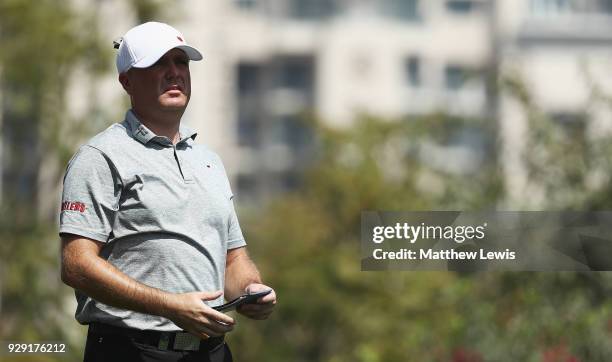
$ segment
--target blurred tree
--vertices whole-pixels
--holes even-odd
[[[110,53],[98,38],[96,8],[80,9],[78,15],[68,2],[45,0],[37,1],[7,0],[0,2],[0,83],[2,122],[2,181],[0,217],[0,277],[1,283],[0,338],[25,341],[50,340],[68,340],[61,319],[66,315],[63,304],[66,289],[62,289],[57,269],[57,258],[58,245],[55,227],[49,220],[40,220],[37,210],[40,198],[49,195],[38,195],[42,161],[64,159],[72,146],[66,139],[70,139],[78,129],[71,128],[66,113],[66,89],[76,69],[80,68],[93,75],[102,74],[107,68]]]
[[[0,3],[0,105],[2,161],[1,168],[0,214],[0,340],[29,341],[61,341],[69,343],[67,355],[49,355],[27,356],[27,361],[78,360],[82,359],[82,333],[75,333],[76,323],[70,316],[74,313],[72,305],[65,306],[67,300],[72,300],[70,289],[63,286],[59,278],[57,229],[54,211],[50,216],[40,212],[40,201],[50,195],[39,195],[41,180],[54,185],[60,182],[61,171],[42,175],[42,168],[63,169],[84,134],[91,134],[90,122],[76,119],[67,112],[67,90],[76,77],[86,76],[88,81],[94,81],[110,69],[112,52],[109,39],[101,40],[98,28],[98,1],[76,3],[54,0],[5,0]],[[133,1],[131,5],[138,18],[154,16],[162,8],[158,1]],[[14,360],[24,360],[19,355]]]
[[[552,113],[545,111],[536,103],[520,72],[513,72],[501,78],[501,87],[505,93],[517,100],[526,116],[528,130],[524,147],[521,156],[527,172],[527,186],[525,191],[524,204],[514,206],[550,210],[593,210],[609,208],[612,204],[612,194],[610,190],[612,170],[612,133],[601,129],[601,110],[612,110],[612,98],[599,89],[595,81],[590,79],[591,96],[583,109],[574,112]],[[583,76],[588,79],[588,73]]]
[[[316,124],[320,152],[301,189],[272,203],[265,211],[255,210],[244,224],[251,251],[268,283],[276,288],[279,296],[278,311],[264,323],[240,319],[238,328],[229,337],[240,360],[295,361],[531,361],[547,360],[557,355],[578,356],[583,360],[604,361],[612,351],[609,322],[612,317],[608,274],[548,273],[486,273],[464,276],[443,272],[360,272],[360,214],[362,210],[396,210],[493,209],[505,196],[494,156],[495,134],[487,120],[472,120],[435,114],[430,116],[392,121],[363,116],[352,128],[338,131]],[[486,155],[465,162],[465,154]]]
[[[0,45],[3,51],[0,55],[2,104],[0,108],[2,113],[3,179],[3,221],[8,225],[24,225],[32,222],[32,207],[37,201],[38,172],[42,156],[48,152],[56,152],[67,144],[61,123],[66,120],[66,88],[76,67],[83,66],[87,72],[99,74],[107,68],[109,53],[98,38],[98,33],[94,31],[97,19],[95,11],[81,13],[77,16],[66,2],[47,0],[37,2],[13,0],[7,0],[0,3]]]
[[[149,21],[159,21],[158,17],[162,14],[164,7],[163,1],[157,0],[130,0],[131,6],[135,13],[137,19],[136,23],[143,23]]]

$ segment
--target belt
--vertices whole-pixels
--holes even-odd
[[[111,325],[94,322],[89,324],[89,331],[92,333],[112,335],[118,335],[128,337],[132,339],[136,342],[154,346],[161,350],[190,351],[210,351],[224,343],[224,337],[213,337],[203,340],[198,337],[184,331],[174,332],[165,332],[150,330],[142,330],[112,326]]]

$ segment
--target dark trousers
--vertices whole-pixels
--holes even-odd
[[[87,338],[84,357],[84,362],[147,362],[151,361],[168,362],[172,361],[189,362],[233,362],[231,353],[226,343],[222,343],[212,350],[208,351],[204,350],[198,351],[184,351],[162,350],[153,345],[138,342],[133,338],[123,335],[95,332],[90,329]]]

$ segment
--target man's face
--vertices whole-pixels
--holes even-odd
[[[134,109],[144,116],[151,113],[184,111],[189,101],[191,89],[190,84],[189,57],[181,50],[176,48],[169,51],[154,64],[147,68],[133,68],[120,76],[120,82],[131,97]]]

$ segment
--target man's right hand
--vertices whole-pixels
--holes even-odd
[[[208,300],[214,300],[224,294],[221,290],[214,292],[194,292],[178,294],[171,294],[168,301],[168,309],[164,316],[186,331],[203,339],[213,336],[220,336],[231,331],[235,323],[234,319],[225,314],[217,311],[205,304],[203,301]]]

